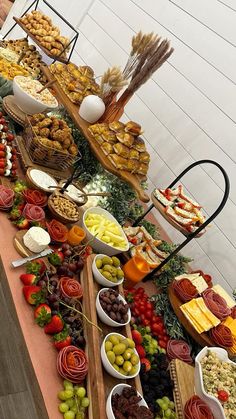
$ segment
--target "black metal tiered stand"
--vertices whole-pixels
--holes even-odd
[[[220,170],[223,175],[225,183],[225,189],[223,198],[220,204],[216,210],[202,225],[197,228],[197,230],[192,233],[186,234],[186,239],[180,245],[176,247],[174,251],[167,256],[163,261],[144,278],[143,282],[150,280],[156,272],[160,271],[166,264],[169,260],[179,252],[194,238],[199,235],[200,232],[205,229],[208,224],[214,220],[217,215],[221,212],[227,201],[229,195],[230,185],[229,179],[227,174],[220,164],[212,160],[204,159],[205,160],[200,160],[193,163],[184,170],[180,174],[168,187],[168,189],[172,188],[183,176],[196,166],[203,164],[211,164],[215,166]],[[155,206],[153,203],[144,213],[144,214],[134,221],[133,226],[137,226],[140,222]]]
[[[27,36],[31,37],[34,42],[50,57],[55,61],[69,62],[72,54],[79,35],[79,33],[61,14],[45,0],[41,0],[42,2],[48,6],[48,8],[54,12],[69,28],[73,30],[74,34],[74,35],[70,41],[64,48],[58,56],[53,56],[51,55],[49,50],[48,49],[48,53],[45,48],[43,48],[33,35],[31,36],[30,32],[26,30]],[[40,0],[34,0],[24,13],[20,16],[22,17],[32,8],[35,10],[37,10]],[[3,37],[4,40],[14,28],[18,25],[24,30],[24,28],[20,23],[18,19],[14,18],[16,22]],[[71,47],[69,55],[67,59],[62,59],[62,55],[71,44]]]

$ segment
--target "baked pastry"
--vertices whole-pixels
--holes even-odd
[[[94,138],[99,145],[102,145],[104,142],[103,138],[99,134],[95,134],[97,135],[94,135]]]
[[[130,150],[128,147],[123,144],[119,143],[115,143],[113,147],[116,154],[122,156],[120,157],[129,158]]]
[[[105,141],[113,144],[116,143],[117,140],[115,134],[113,132],[109,131],[107,132],[106,132],[103,134],[102,135],[103,140]]]
[[[137,136],[141,134],[142,132],[141,126],[137,123],[132,121],[130,121],[125,124],[125,131],[130,133],[135,136]]]
[[[115,154],[110,154],[112,155],[108,155],[108,157],[109,159],[116,168],[122,170],[126,170],[127,166],[128,160]]]
[[[125,126],[125,124],[119,121],[114,121],[111,123],[109,123],[109,129],[116,132],[124,130]]]
[[[123,132],[121,131],[116,134],[116,139],[117,137],[118,141],[130,148],[132,147],[134,140],[134,136],[129,133],[127,133],[123,131]]]
[[[138,169],[137,168],[137,173],[142,175],[146,175],[148,171],[148,164],[142,163],[140,163]]]
[[[105,142],[101,145],[101,148],[105,155],[108,155],[113,153],[114,152],[113,147],[113,145],[111,143]]]
[[[149,163],[150,159],[150,156],[148,152],[147,151],[143,151],[145,152],[141,152],[139,155],[139,158],[140,162]]]
[[[130,148],[129,158],[133,160],[139,160],[140,153],[136,150],[132,148],[131,150]]]
[[[136,173],[139,167],[139,162],[137,160],[133,160],[129,159],[127,163],[127,170],[133,173]]]
[[[145,152],[146,150],[145,144],[144,140],[140,137],[136,137],[134,140],[132,147],[136,150],[140,152]]]

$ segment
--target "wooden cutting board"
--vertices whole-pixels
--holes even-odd
[[[179,419],[184,419],[184,407],[187,401],[195,394],[194,383],[194,367],[178,359],[176,359],[171,361],[170,366],[170,371],[171,377],[174,383],[174,388],[173,392],[176,409],[177,417]]]

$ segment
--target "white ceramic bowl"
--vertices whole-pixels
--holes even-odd
[[[99,254],[95,256],[95,257],[92,264],[92,271],[95,279],[97,283],[98,283],[101,285],[109,288],[117,286],[123,283],[124,279],[124,278],[119,281],[115,282],[110,281],[103,276],[99,271],[96,265],[96,260],[104,257],[108,255],[103,254]],[[87,233],[87,230],[86,231]]]
[[[141,365],[140,361],[139,359],[139,363],[137,365],[137,371],[135,374],[126,376],[117,371],[116,370],[111,364],[108,359],[106,354],[105,347],[105,343],[108,338],[112,335],[116,335],[125,339],[126,338],[125,336],[118,333],[116,333],[112,332],[114,333],[109,333],[104,339],[101,348],[101,357],[103,365],[106,371],[112,376],[119,379],[130,379],[135,377],[139,374]],[[138,354],[135,348],[134,347],[134,352],[137,356]]]
[[[19,86],[18,81],[19,78],[22,78],[22,76],[16,76],[13,80],[13,89],[15,102],[20,109],[24,112],[30,115],[43,112],[47,109],[54,109],[58,107],[58,103],[55,97],[55,105],[47,105],[40,101],[36,99],[25,91]]]
[[[122,228],[115,218],[107,211],[104,209],[100,207],[92,207],[87,209],[84,213],[82,221],[83,227],[83,228],[86,232],[86,237],[87,235],[88,240],[93,240],[91,244],[94,249],[96,252],[105,254],[109,256],[112,256],[129,250],[129,243],[125,234]],[[88,229],[85,224],[85,220],[87,216],[90,213],[94,213],[99,214],[104,216],[108,219],[116,223],[120,230],[121,234],[125,240],[126,242],[126,247],[123,249],[113,247],[106,243],[105,243],[93,235]]]
[[[205,356],[209,350],[215,353],[219,359],[225,362],[229,363],[236,364],[228,358],[228,354],[226,350],[222,348],[216,347],[204,347],[195,358],[195,390],[197,395],[206,402],[206,403],[212,411],[213,414],[216,419],[226,419],[224,411],[221,404],[217,398],[208,394],[204,387],[202,369],[200,362]]]
[[[124,388],[129,388],[133,386],[131,386],[127,384],[119,384],[114,387],[113,388],[109,394],[106,404],[106,410],[107,418],[110,419],[115,419],[115,418],[112,407],[112,403],[111,403],[113,394],[114,395],[117,394],[121,395],[122,392]],[[136,393],[143,398],[142,399],[138,404],[140,406],[144,406],[148,408],[148,406],[141,394],[138,392]]]
[[[128,319],[126,323],[120,323],[113,320],[109,317],[103,309],[101,305],[100,300],[99,298],[101,293],[109,290],[109,288],[102,288],[98,293],[96,299],[96,308],[99,319],[105,324],[109,326],[117,327],[121,327],[124,326],[130,322],[131,318],[131,312],[129,308],[127,314],[128,315]],[[127,303],[125,299],[119,294],[119,295],[117,298],[124,303]]]

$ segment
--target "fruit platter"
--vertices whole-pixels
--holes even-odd
[[[205,221],[205,217],[202,213],[201,206],[195,201],[191,198],[185,194],[183,186],[179,185],[178,187],[170,189],[155,189],[152,194],[152,200],[155,207],[167,220],[171,224],[180,231],[186,236],[196,231],[198,227],[202,225]],[[201,235],[204,233],[200,232],[199,234]]]
[[[235,357],[235,335],[236,331],[235,310],[236,303],[230,295],[218,284],[213,286],[211,276],[203,273],[201,270],[190,274],[184,274],[176,277],[169,287],[169,298],[173,308],[177,316],[190,335],[202,346],[216,346],[223,347],[228,353],[230,357]]]

